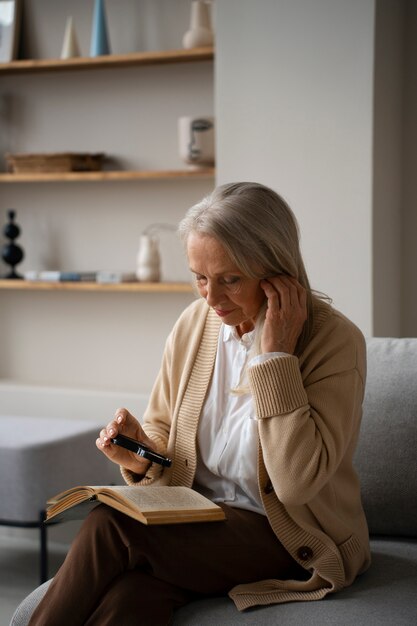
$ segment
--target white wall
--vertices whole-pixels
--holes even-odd
[[[372,333],[372,185],[374,0],[263,0],[259,3],[248,0],[219,0],[217,7],[217,61],[216,108],[218,119],[218,182],[249,179],[270,185],[287,199],[299,219],[302,235],[302,246],[313,287],[329,294],[336,304],[368,334]]]

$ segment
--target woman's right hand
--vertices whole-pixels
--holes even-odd
[[[111,439],[117,436],[117,434],[123,434],[137,440],[142,442],[152,450],[155,450],[155,445],[145,432],[137,419],[124,408],[119,408],[115,413],[114,419],[104,428],[100,432],[99,436],[96,441],[96,447],[108,457],[113,462],[120,465],[138,475],[144,475],[149,467],[151,462],[126,449],[112,443]]]

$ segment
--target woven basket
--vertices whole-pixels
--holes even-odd
[[[31,173],[54,172],[89,171],[98,171],[102,169],[104,153],[63,153],[33,154],[5,154],[8,172],[13,173]]]

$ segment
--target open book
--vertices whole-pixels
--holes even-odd
[[[96,504],[103,503],[116,509],[145,524],[166,524],[223,520],[225,516],[223,511],[220,507],[192,489],[181,486],[78,486],[58,494],[49,500],[46,516],[46,521],[57,521],[83,518]]]

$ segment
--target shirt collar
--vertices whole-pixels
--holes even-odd
[[[223,342],[234,340],[248,347],[252,345],[254,338],[255,330],[249,331],[251,332],[245,333],[241,338],[237,332],[236,327],[224,324],[222,325]]]

